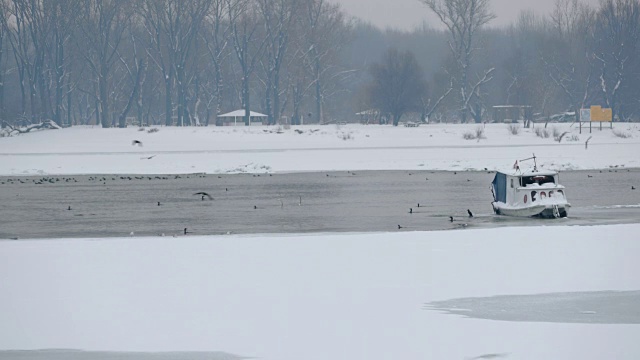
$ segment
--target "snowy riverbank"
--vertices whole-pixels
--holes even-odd
[[[515,160],[530,157],[533,152],[538,156],[542,167],[561,170],[584,169],[600,169],[612,167],[640,167],[637,154],[640,149],[640,124],[615,124],[614,131],[631,136],[624,138],[618,137],[609,129],[578,132],[577,128],[568,124],[550,124],[547,130],[550,135],[547,139],[537,136],[534,129],[522,129],[519,135],[510,135],[506,124],[466,125],[433,124],[413,128],[382,126],[347,125],[305,126],[288,129],[261,126],[245,127],[158,128],[159,132],[151,133],[134,128],[120,129],[105,129],[82,127],[44,131],[7,138],[0,138],[0,175],[78,174],[112,173],[117,174],[284,172],[348,170],[473,170],[509,168]],[[484,138],[465,141],[464,134],[475,134],[478,128],[483,128]],[[554,128],[556,133],[568,132],[559,143],[553,139]],[[132,146],[133,139],[141,141],[143,146]],[[585,143],[590,136],[589,147],[585,150]]]

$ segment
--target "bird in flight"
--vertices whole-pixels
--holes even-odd
[[[143,157],[140,159],[145,159],[149,160],[152,159],[158,155],[153,155],[149,157]]]
[[[198,192],[192,195],[199,195],[201,196],[201,200],[205,201],[205,197],[209,199],[209,200],[213,200],[213,197],[207,193],[205,192]]]
[[[133,140],[132,143],[133,146],[137,145],[141,147],[143,146],[142,142],[138,140]]]

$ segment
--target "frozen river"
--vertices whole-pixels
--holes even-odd
[[[245,358],[222,352],[176,352],[156,353],[134,352],[112,352],[84,351],[68,349],[54,349],[48,350],[25,351],[4,351],[0,350],[0,360],[83,360],[87,359],[96,360],[239,360]]]
[[[508,226],[617,224],[640,222],[640,190],[632,190],[632,186],[640,188],[640,169],[613,169],[600,171],[562,172],[559,181],[568,188],[567,194],[572,206],[568,219],[554,220],[519,219],[496,216],[492,213],[489,185],[495,174],[488,172],[388,171],[241,175],[124,176],[118,175],[88,176],[0,177],[0,239],[22,238],[103,237],[174,235],[182,234],[185,227],[194,235],[242,233],[366,232],[381,231],[408,231]],[[202,200],[196,192],[208,192],[214,200]],[[474,212],[475,218],[467,217],[467,208]],[[449,222],[449,216],[454,216],[457,221]]]

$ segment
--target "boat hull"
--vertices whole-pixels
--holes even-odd
[[[568,204],[556,205],[539,205],[517,208],[502,206],[498,203],[492,203],[495,213],[499,215],[518,217],[528,217],[551,218],[549,219],[567,217],[567,212]]]

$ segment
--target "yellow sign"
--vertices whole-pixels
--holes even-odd
[[[612,122],[612,109],[608,108],[603,108],[600,106],[591,106],[591,121],[594,122]]]

